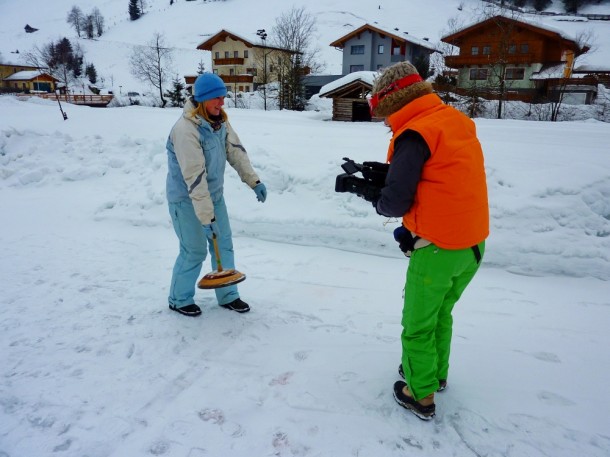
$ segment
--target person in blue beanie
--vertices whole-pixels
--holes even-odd
[[[173,126],[167,140],[168,168],[166,192],[170,214],[175,232],[179,240],[179,252],[173,270],[168,300],[170,309],[187,316],[197,316],[201,314],[201,310],[194,300],[196,284],[209,248],[212,268],[216,267],[216,258],[211,239],[216,235],[221,261],[226,269],[235,268],[234,251],[228,213],[223,194],[225,166],[227,162],[236,170],[241,180],[253,190],[259,202],[266,202],[267,190],[253,169],[245,149],[229,122],[223,107],[227,90],[221,78],[213,73],[203,73],[197,77],[193,87],[193,94],[184,107],[182,115]],[[215,289],[218,305],[240,313],[250,311],[249,305],[241,299],[236,285]]]

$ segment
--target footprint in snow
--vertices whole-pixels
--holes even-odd
[[[278,376],[271,380],[269,384],[270,386],[279,385],[286,385],[288,384],[290,379],[294,374],[294,372],[287,372]]]

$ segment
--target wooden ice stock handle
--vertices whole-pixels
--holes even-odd
[[[216,233],[213,232],[212,237],[213,245],[216,258],[217,268],[218,273],[223,271],[221,263],[217,241],[217,238]]]

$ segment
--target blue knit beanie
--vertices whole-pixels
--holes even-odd
[[[211,73],[203,73],[197,77],[194,86],[193,96],[196,102],[201,102],[222,96],[226,96],[227,92],[226,86],[221,78],[215,74]]]

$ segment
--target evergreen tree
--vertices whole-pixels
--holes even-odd
[[[579,6],[581,6],[582,2],[578,0],[563,0],[564,7],[566,12],[569,13],[577,13],[578,11]]]
[[[85,74],[93,85],[97,82],[97,72],[93,64],[93,63],[86,65]]]
[[[552,0],[534,0],[533,3],[534,9],[537,11],[542,11],[546,9],[552,2]]]
[[[129,11],[130,20],[134,21],[140,18],[142,14],[138,2],[138,0],[130,0],[129,2],[128,13]]]
[[[186,100],[185,93],[185,86],[182,81],[177,74],[172,81],[172,89],[167,91],[164,95],[170,100],[171,106],[178,107],[183,107]]]
[[[203,61],[204,60],[200,60],[199,64],[198,65],[197,71],[197,75],[203,74],[205,71],[205,65]]]

